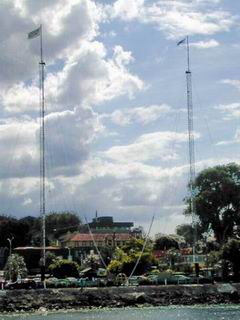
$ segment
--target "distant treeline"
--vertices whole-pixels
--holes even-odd
[[[21,218],[17,218],[10,216],[4,215],[0,215],[0,247],[8,247],[9,243],[7,239],[13,238],[12,243],[13,247],[24,246],[36,246],[41,245],[41,238],[42,222],[41,217],[28,216]],[[68,231],[72,232],[78,230],[79,225],[81,224],[81,220],[77,214],[73,212],[53,212],[46,215],[46,224],[47,246],[56,239]]]

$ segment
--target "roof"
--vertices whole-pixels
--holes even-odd
[[[43,247],[17,247],[12,250],[43,250]],[[48,246],[44,249],[49,250],[58,250],[62,248],[58,247],[52,246]]]
[[[113,238],[117,241],[126,241],[131,239],[131,235],[127,233],[115,233],[117,234],[109,233],[95,233],[93,234],[93,238],[92,237],[89,233],[81,233],[77,234],[70,239],[70,241],[76,242],[83,241],[81,242],[88,241],[93,241],[93,239],[94,238],[95,241],[104,241],[107,239],[113,239]]]
[[[65,234],[58,237],[58,240],[64,242],[69,241],[74,235],[78,233],[77,231],[73,232],[68,232]]]
[[[103,216],[101,217],[97,217],[92,220],[93,221],[89,223],[89,226],[92,228],[106,227],[117,228],[129,228],[134,226],[133,222],[114,222],[113,217],[111,216]]]

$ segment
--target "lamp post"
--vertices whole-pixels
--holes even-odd
[[[10,257],[12,253],[12,242],[14,238],[13,235],[11,238],[7,238],[7,239],[9,242],[9,247]]]

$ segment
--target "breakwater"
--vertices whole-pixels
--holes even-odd
[[[0,312],[33,311],[43,308],[51,310],[68,309],[75,309],[99,307],[123,307],[144,305],[149,306],[183,305],[202,304],[233,303],[238,304],[240,301],[240,284],[206,284],[204,285],[189,285],[149,286],[127,287],[92,288],[76,289],[64,289],[14,290],[0,291]]]

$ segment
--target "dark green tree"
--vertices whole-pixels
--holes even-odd
[[[226,165],[217,166],[203,170],[196,178],[194,182],[194,186],[196,213],[199,219],[201,230],[206,231],[213,231],[217,241],[220,243],[224,243],[228,238],[233,236],[234,225],[235,226],[240,224],[240,166],[234,163],[231,163]],[[190,200],[188,197],[186,200],[188,207],[185,213],[190,215]]]
[[[59,278],[74,277],[78,278],[79,276],[79,267],[77,263],[75,262],[63,259],[64,260],[57,259],[55,260],[54,260],[52,264],[49,265],[49,270],[53,275],[55,277]]]
[[[170,237],[166,236],[161,236],[155,240],[154,247],[155,250],[164,250],[175,249],[179,249],[179,247],[178,242],[174,239]]]
[[[0,247],[8,247],[9,245],[7,238],[13,238],[12,243],[13,247],[22,246],[27,245],[29,242],[29,234],[28,236],[29,230],[29,226],[24,221],[20,221],[13,217],[7,216],[0,216]]]
[[[54,253],[47,251],[46,254],[46,268],[48,269],[50,265],[54,263],[56,259],[57,260],[58,259],[56,255]]]
[[[49,213],[46,217],[46,232],[49,234],[53,234],[57,237],[69,231],[73,232],[74,231],[78,230],[79,227],[81,223],[81,221],[79,217],[76,213],[67,211],[65,212],[55,212]]]
[[[184,238],[186,242],[187,243],[191,245],[193,243],[194,239],[194,232],[193,228],[191,224],[181,224],[183,225],[178,225],[176,228],[176,234]]]
[[[240,240],[235,239],[231,239],[226,243],[224,244],[220,251],[220,255],[219,253],[220,258],[221,258],[227,262],[230,262],[232,265],[235,281],[239,281],[240,277],[240,258],[239,260],[240,252]]]
[[[68,231],[72,232],[78,230],[79,225],[81,224],[81,220],[77,214],[73,212],[63,211],[65,212],[53,212],[46,215],[46,224],[47,244],[48,244],[55,240],[60,236],[68,232]],[[31,226],[30,235],[32,245],[36,245],[37,246],[41,245],[41,241],[42,233],[41,235],[42,221],[39,217],[32,221],[30,217],[26,217],[27,221]],[[33,224],[31,225],[31,220]]]
[[[13,247],[24,246],[41,246],[42,232],[41,233],[42,226],[42,222],[40,217],[29,216],[22,218],[18,219],[11,216],[4,215],[0,215],[0,247],[9,247],[8,238],[13,238],[12,243]],[[67,212],[55,212],[51,213],[46,216],[46,231],[47,237],[46,242],[47,246],[50,242],[50,241],[56,239],[61,235],[69,231],[76,231],[81,223],[80,219],[76,213],[65,211]]]

